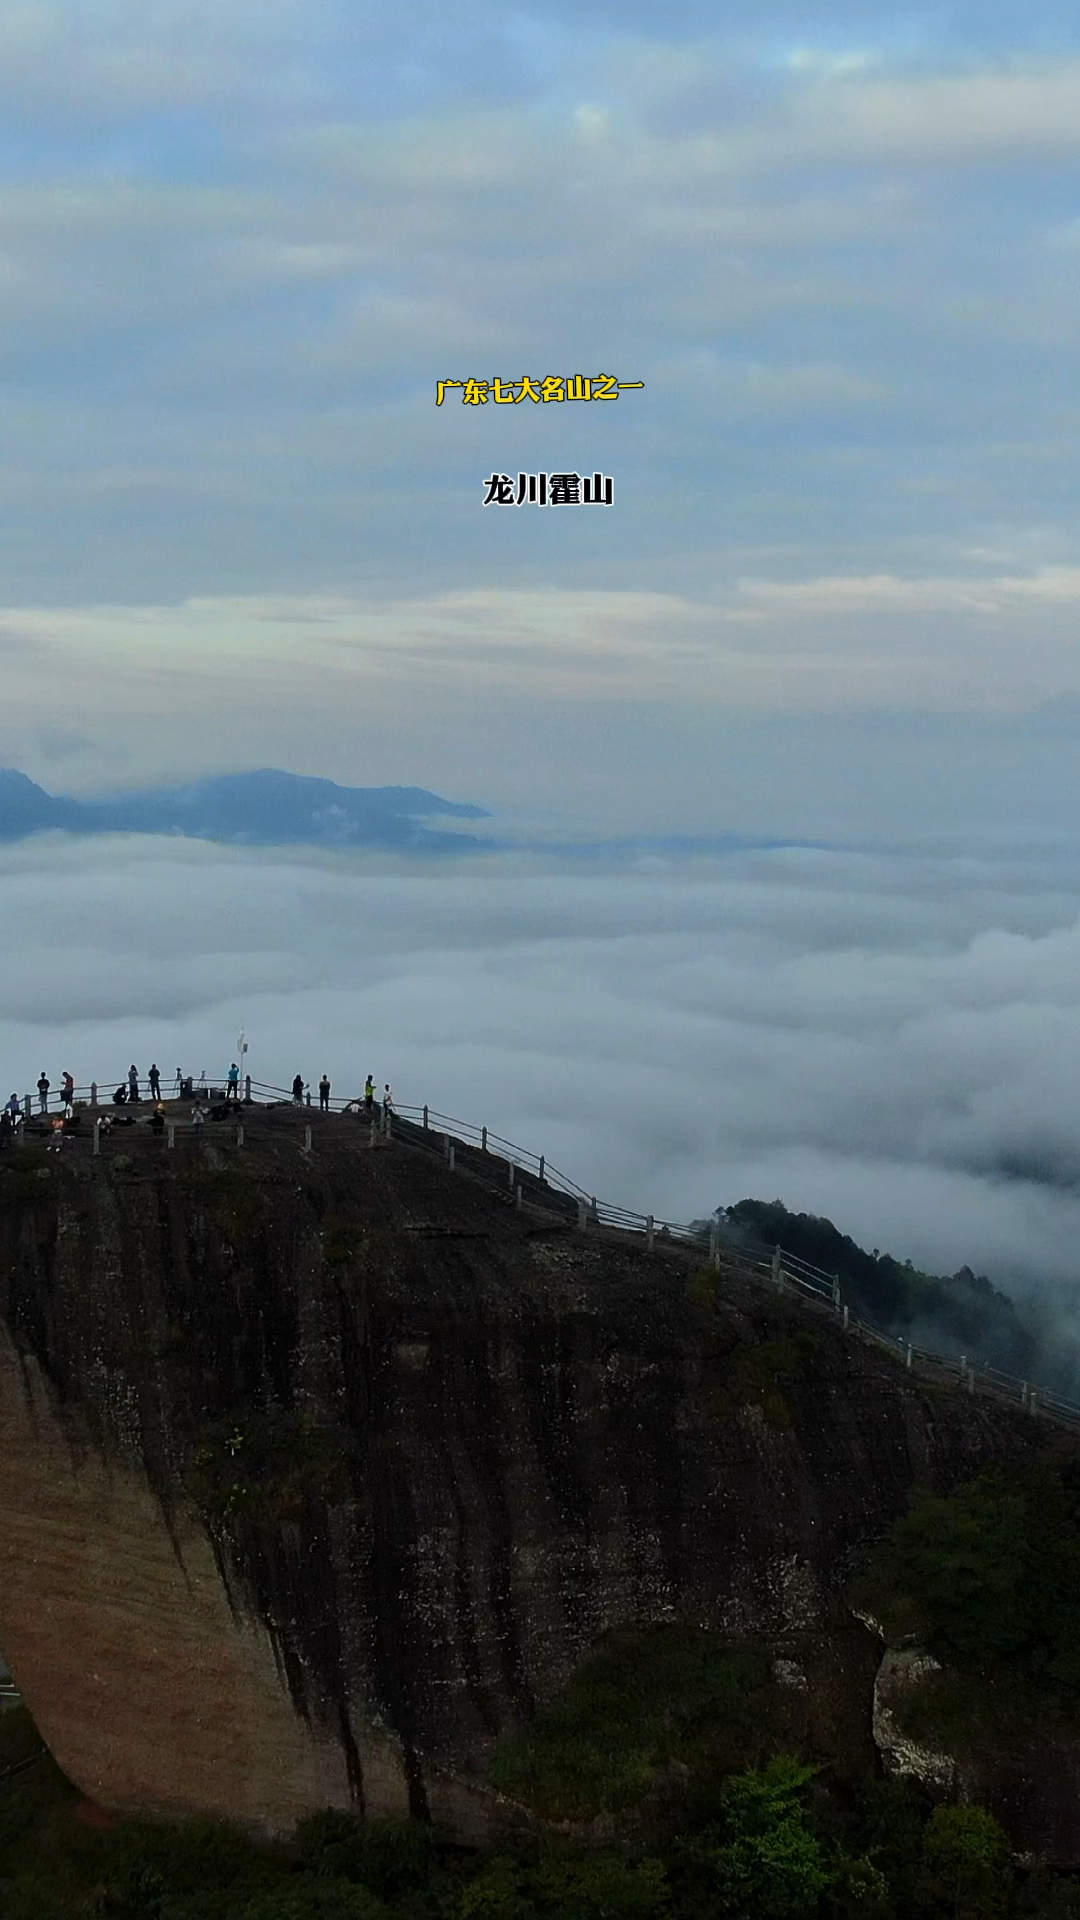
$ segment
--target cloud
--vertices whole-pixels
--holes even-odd
[[[43,1065],[107,1084],[131,1061],[220,1075],[245,1026],[254,1076],[285,1087],[298,1070],[312,1081],[326,1068],[340,1093],[359,1087],[367,1070],[394,1083],[398,1099],[484,1124],[536,1151],[602,1197],[679,1221],[750,1195],[829,1215],[861,1241],[941,1271],[967,1263],[1010,1287],[1063,1286],[1074,1277],[1080,1194],[1074,1091],[1080,1064],[1080,870],[1073,855],[1054,863],[777,852],[628,872],[513,859],[474,860],[453,874],[381,860],[243,853],[184,842],[71,843],[56,839],[1,851],[0,959],[7,984],[0,1048],[11,1085],[29,1088]]]

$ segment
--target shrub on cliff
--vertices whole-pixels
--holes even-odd
[[[243,1411],[234,1418],[209,1422],[198,1435],[186,1481],[188,1493],[209,1524],[223,1526],[246,1517],[256,1523],[271,1524],[301,1518],[313,1500],[341,1498],[349,1488],[341,1439],[304,1410],[269,1408]]]

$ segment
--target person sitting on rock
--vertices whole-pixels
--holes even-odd
[[[113,1105],[117,1107],[123,1106],[127,1103],[128,1097],[128,1093],[126,1087],[122,1083],[117,1086],[113,1096]]]

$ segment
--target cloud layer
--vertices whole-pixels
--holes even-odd
[[[279,1085],[328,1070],[339,1093],[357,1091],[367,1071],[393,1082],[398,1100],[461,1116],[532,1148],[604,1198],[681,1221],[749,1195],[828,1215],[858,1239],[938,1270],[969,1264],[1007,1286],[1062,1289],[1075,1277],[1080,1214],[1080,1151],[1075,1122],[1080,982],[1080,870],[1072,857],[1038,864],[781,852],[692,865],[656,862],[631,872],[504,859],[477,861],[452,875],[383,861],[243,855],[191,843],[65,843],[31,842],[0,853],[6,907],[0,949],[8,990],[0,1043],[5,1079],[21,1090],[70,1066],[78,1081],[118,1077],[129,1063],[221,1074],[245,1025],[253,1075]]]

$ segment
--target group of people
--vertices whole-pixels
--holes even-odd
[[[70,1071],[64,1070],[59,1096],[60,1104],[65,1110],[65,1117],[70,1117],[70,1111],[73,1107],[75,1087],[74,1079]],[[40,1113],[47,1113],[51,1083],[43,1070],[37,1082]],[[10,1108],[18,1105],[18,1096],[13,1094],[8,1104]]]
[[[114,1106],[137,1105],[140,1101],[140,1079],[136,1065],[132,1063],[129,1067],[126,1082],[120,1082],[113,1095]],[[160,1072],[156,1064],[152,1064],[147,1075],[150,1099],[158,1106],[161,1102]]]
[[[113,1106],[137,1105],[141,1102],[143,1084],[136,1065],[131,1063],[126,1078],[118,1084],[112,1096]],[[72,1074],[65,1070],[57,1096],[59,1106],[66,1111],[74,1105],[75,1085]],[[162,1100],[160,1070],[155,1062],[149,1069],[145,1080],[149,1099],[156,1107]],[[48,1113],[52,1084],[43,1069],[36,1083],[40,1115]],[[228,1071],[225,1087],[225,1099],[240,1101],[240,1068],[234,1061]],[[184,1079],[180,1068],[176,1068],[175,1094],[181,1095],[185,1088],[191,1090],[192,1081]],[[22,1108],[18,1096],[13,1094],[8,1104],[13,1112]]]
[[[393,1099],[391,1085],[385,1082],[380,1102],[373,1076],[369,1073],[366,1078],[362,1101],[350,1101],[344,1111],[357,1112],[362,1110],[373,1117],[376,1107],[380,1105],[384,1116],[393,1111]],[[292,1094],[294,1105],[310,1104],[310,1088],[299,1073],[292,1082]],[[321,1112],[329,1112],[332,1083],[325,1071],[318,1082],[319,1106]]]
[[[125,1079],[117,1083],[110,1105],[95,1117],[103,1133],[111,1132],[115,1124],[132,1125],[133,1117],[122,1118],[116,1110],[140,1105],[143,1083],[133,1062]],[[78,1118],[74,1110],[75,1085],[73,1075],[65,1069],[55,1096],[59,1107],[52,1122],[49,1150],[60,1151],[66,1137],[76,1128]],[[385,1082],[380,1098],[372,1074],[367,1074],[362,1097],[348,1102],[344,1111],[374,1117],[378,1110],[387,1118],[394,1108],[391,1085]],[[25,1103],[14,1092],[0,1111],[0,1147],[11,1145],[30,1112],[29,1098]],[[153,1110],[148,1123],[155,1134],[161,1135],[167,1126],[157,1063],[151,1065],[145,1080]],[[202,1134],[208,1114],[190,1079],[185,1079],[176,1068],[176,1094],[194,1100],[188,1114],[197,1137]],[[240,1102],[240,1068],[234,1061],[225,1080],[225,1101]],[[43,1068],[37,1083],[40,1116],[48,1115],[52,1084]],[[309,1084],[298,1073],[291,1086],[294,1104],[311,1105]],[[332,1084],[325,1071],[318,1082],[319,1111],[329,1113]]]

